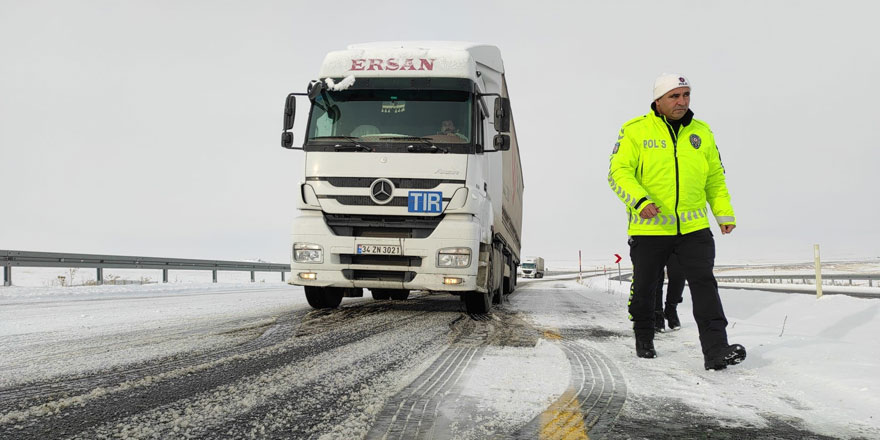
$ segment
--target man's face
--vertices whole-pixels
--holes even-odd
[[[679,87],[668,92],[660,98],[656,100],[656,107],[658,112],[670,120],[679,120],[684,116],[689,108],[690,96],[690,87]]]
[[[453,121],[449,120],[445,120],[441,122],[441,132],[444,133],[454,133],[456,129],[454,124]]]

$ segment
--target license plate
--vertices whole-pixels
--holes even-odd
[[[401,246],[397,245],[368,245],[358,244],[357,247],[357,254],[387,255],[402,255]]]

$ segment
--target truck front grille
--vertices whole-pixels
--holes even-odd
[[[408,206],[409,201],[408,197],[395,197],[389,202],[385,204],[377,204],[368,196],[333,195],[323,195],[318,197],[320,199],[328,199],[337,201],[340,204],[348,206],[386,206],[403,207]],[[442,201],[448,203],[452,198],[443,198]]]
[[[410,238],[428,238],[443,219],[443,214],[434,217],[416,216],[392,216],[333,214],[324,213],[324,220],[336,236],[359,237]]]
[[[422,257],[417,257],[390,255],[369,255],[347,254],[340,254],[340,264],[376,265],[379,266],[390,266],[419,267],[422,265]]]
[[[399,207],[408,206],[408,197],[395,197],[388,203],[381,205],[377,204],[368,196],[357,196],[340,195],[336,196],[320,196],[319,199],[332,199],[343,205],[352,206],[392,206]]]
[[[388,179],[393,183],[396,188],[407,189],[432,189],[444,184],[453,184],[464,185],[466,180],[440,179],[393,178]],[[377,178],[369,177],[308,177],[306,181],[325,181],[334,187],[353,188],[369,188]]]
[[[346,269],[342,271],[344,277],[349,280],[362,280],[377,281],[400,282],[411,282],[415,277],[416,273],[411,271],[391,271],[369,270]]]

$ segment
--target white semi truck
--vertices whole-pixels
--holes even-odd
[[[287,95],[281,146],[305,151],[305,179],[294,190],[298,213],[293,224],[290,284],[303,286],[309,303],[313,308],[336,308],[344,296],[362,296],[366,287],[375,299],[406,299],[412,290],[443,292],[459,295],[469,313],[485,313],[515,288],[517,268],[520,262],[523,183],[521,164],[501,55],[498,47],[462,42],[390,42],[353,45],[327,54],[317,80],[311,82],[306,92]],[[297,96],[308,98],[310,109],[303,147],[294,147],[292,134]]]
[[[543,278],[545,271],[545,263],[543,257],[526,257],[522,262],[521,266],[521,270],[524,277],[529,278]]]

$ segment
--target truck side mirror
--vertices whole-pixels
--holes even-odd
[[[281,144],[282,147],[288,149],[293,149],[293,141],[294,139],[293,135],[290,131],[286,131],[282,133]]]
[[[302,149],[293,147],[293,135],[290,131],[293,127],[295,118],[296,100],[296,96],[307,96],[309,93],[289,93],[285,101],[285,104],[283,122],[283,130],[281,140],[281,147],[288,149]],[[312,86],[310,83],[310,90]]]
[[[283,122],[283,130],[281,140],[281,147],[288,149],[293,149],[293,135],[290,131],[293,127],[295,115],[296,99],[295,94],[289,94],[286,99],[285,104]]]
[[[324,86],[323,82],[319,81],[312,81],[309,85],[307,90],[307,94],[310,101],[314,101],[320,94],[324,90]]]
[[[286,99],[284,112],[283,129],[285,131],[292,129],[294,123],[296,104],[296,98],[294,94],[289,94]]]
[[[499,97],[495,99],[494,112],[494,127],[497,132],[510,132],[510,102],[509,98]]]
[[[494,136],[493,143],[494,149],[497,151],[508,151],[511,145],[510,142],[510,136],[505,134],[498,134]]]

